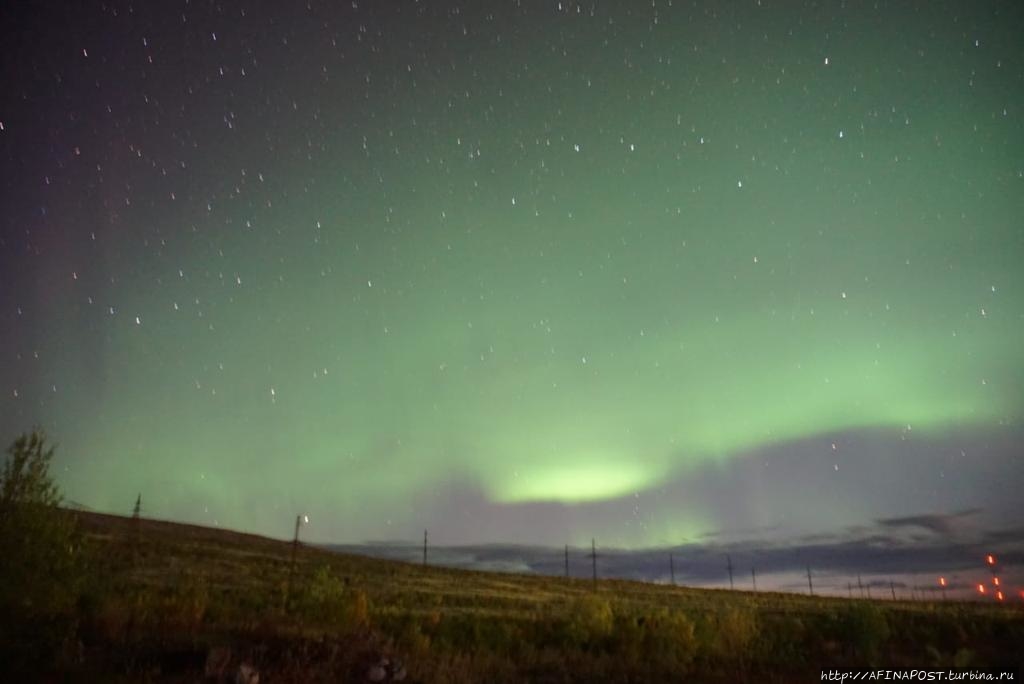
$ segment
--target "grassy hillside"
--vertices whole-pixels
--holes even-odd
[[[345,555],[300,545],[291,571],[292,544],[256,536],[194,526],[87,513],[74,513],[86,547],[87,575],[72,614],[46,615],[3,629],[3,660],[22,677],[125,681],[233,681],[242,662],[259,669],[261,682],[366,681],[373,677],[421,682],[606,681],[818,681],[821,669],[988,667],[1018,665],[1024,639],[1024,612],[1018,607],[952,603],[871,602],[777,594],[680,588],[626,581],[591,581],[444,569]]]

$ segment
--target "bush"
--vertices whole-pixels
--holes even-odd
[[[174,586],[161,596],[157,604],[158,613],[155,617],[163,624],[165,630],[177,633],[192,634],[198,630],[205,619],[210,602],[210,586],[203,576],[187,574],[177,580]]]
[[[730,663],[741,671],[754,654],[753,643],[758,634],[757,615],[753,610],[744,607],[733,606],[707,613],[702,617],[699,627],[699,641],[701,645],[702,655],[720,663]]]
[[[0,631],[0,650],[11,649],[28,661],[43,657],[69,640],[75,633],[74,613],[84,580],[84,563],[80,539],[71,514],[60,509],[61,494],[48,473],[54,449],[47,446],[45,434],[37,430],[17,438],[7,450],[8,455],[0,479]]]
[[[615,654],[627,662],[631,668],[638,668],[642,666],[655,667],[658,671],[678,674],[689,667],[698,650],[694,624],[686,614],[679,611],[660,608],[638,617],[631,616],[617,621],[615,637]]]
[[[865,603],[853,606],[841,618],[842,630],[848,643],[852,648],[855,656],[872,664],[878,659],[882,645],[890,638],[890,630],[884,612],[876,606]]]
[[[570,609],[571,613],[566,624],[566,635],[570,644],[580,647],[595,647],[611,634],[613,626],[613,612],[608,601],[595,596],[586,596],[573,603]]]
[[[808,629],[801,617],[792,615],[782,615],[770,620],[770,624],[763,625],[760,631],[762,638],[759,654],[769,662],[788,664],[801,664],[806,662],[808,653],[821,649],[817,638],[812,631]]]
[[[724,653],[732,655],[737,654],[741,655],[746,652],[757,633],[757,625],[756,616],[751,610],[734,607],[726,610],[719,615],[718,624],[718,644]]]
[[[404,623],[404,625],[399,633],[398,640],[399,646],[414,659],[422,659],[427,657],[430,651],[431,645],[431,638],[415,620],[410,619]]]
[[[300,617],[321,626],[346,632],[367,626],[369,622],[369,603],[365,592],[346,587],[343,581],[333,574],[330,568],[325,565],[319,568],[308,583],[298,593],[295,604],[296,610]]]
[[[660,628],[655,634],[653,646],[656,654],[660,653],[662,658],[670,668],[678,671],[685,669],[692,663],[697,651],[697,643],[694,624],[687,615],[681,612],[675,611],[666,614],[660,622]]]

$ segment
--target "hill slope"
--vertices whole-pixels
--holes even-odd
[[[1004,606],[950,603],[873,602],[776,594],[694,589],[615,580],[590,581],[437,568],[342,554],[241,533],[166,522],[75,512],[91,561],[85,590],[73,617],[76,639],[47,654],[38,649],[46,634],[30,624],[24,631],[18,665],[30,675],[52,671],[70,677],[155,681],[231,680],[243,664],[261,671],[261,681],[366,681],[377,677],[408,681],[636,681],[688,679],[726,681],[751,674],[770,681],[818,681],[821,669],[1017,667],[1024,636],[1024,611]]]

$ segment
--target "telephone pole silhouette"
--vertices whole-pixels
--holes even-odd
[[[424,530],[423,549],[423,557],[422,562],[423,566],[427,566],[427,555],[428,537],[428,533],[426,529]]]
[[[752,567],[751,570],[752,581],[753,591],[757,593],[756,573],[755,568]]]
[[[136,520],[140,519],[141,507],[141,493],[139,493],[137,499],[133,508],[132,518]]]
[[[731,561],[731,556],[727,553],[727,566],[729,577],[730,586],[730,590],[734,590],[733,575],[733,567]]]
[[[299,541],[299,533],[302,517],[301,515],[297,515],[295,525],[291,557],[292,566],[294,567],[296,554]]]
[[[811,571],[809,565],[805,567],[808,581],[809,591],[810,595],[814,596]]]
[[[592,563],[592,576],[595,589],[596,589],[597,578],[596,559],[597,561],[596,547],[596,543],[594,538],[592,538],[592,551],[591,555]]]
[[[289,570],[286,585],[286,589],[284,597],[284,607],[287,611],[289,603],[291,590],[295,571],[297,550],[299,543],[299,532],[303,517],[300,513],[296,518],[293,541],[290,558]]]

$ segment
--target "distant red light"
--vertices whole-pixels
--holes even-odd
[[[996,595],[996,598],[1000,601],[1004,600],[1004,596],[1002,591],[998,591]]]
[[[990,554],[988,554],[986,559],[988,564],[990,565],[994,565],[996,561],[994,555]]]
[[[985,592],[985,587],[984,585],[979,583],[977,586],[979,593],[984,594]]]
[[[994,577],[993,580],[993,584],[998,587],[999,585],[1000,587],[1000,581],[999,577]]]
[[[946,581],[945,577],[940,577],[939,580],[939,584],[944,587],[946,586]]]

